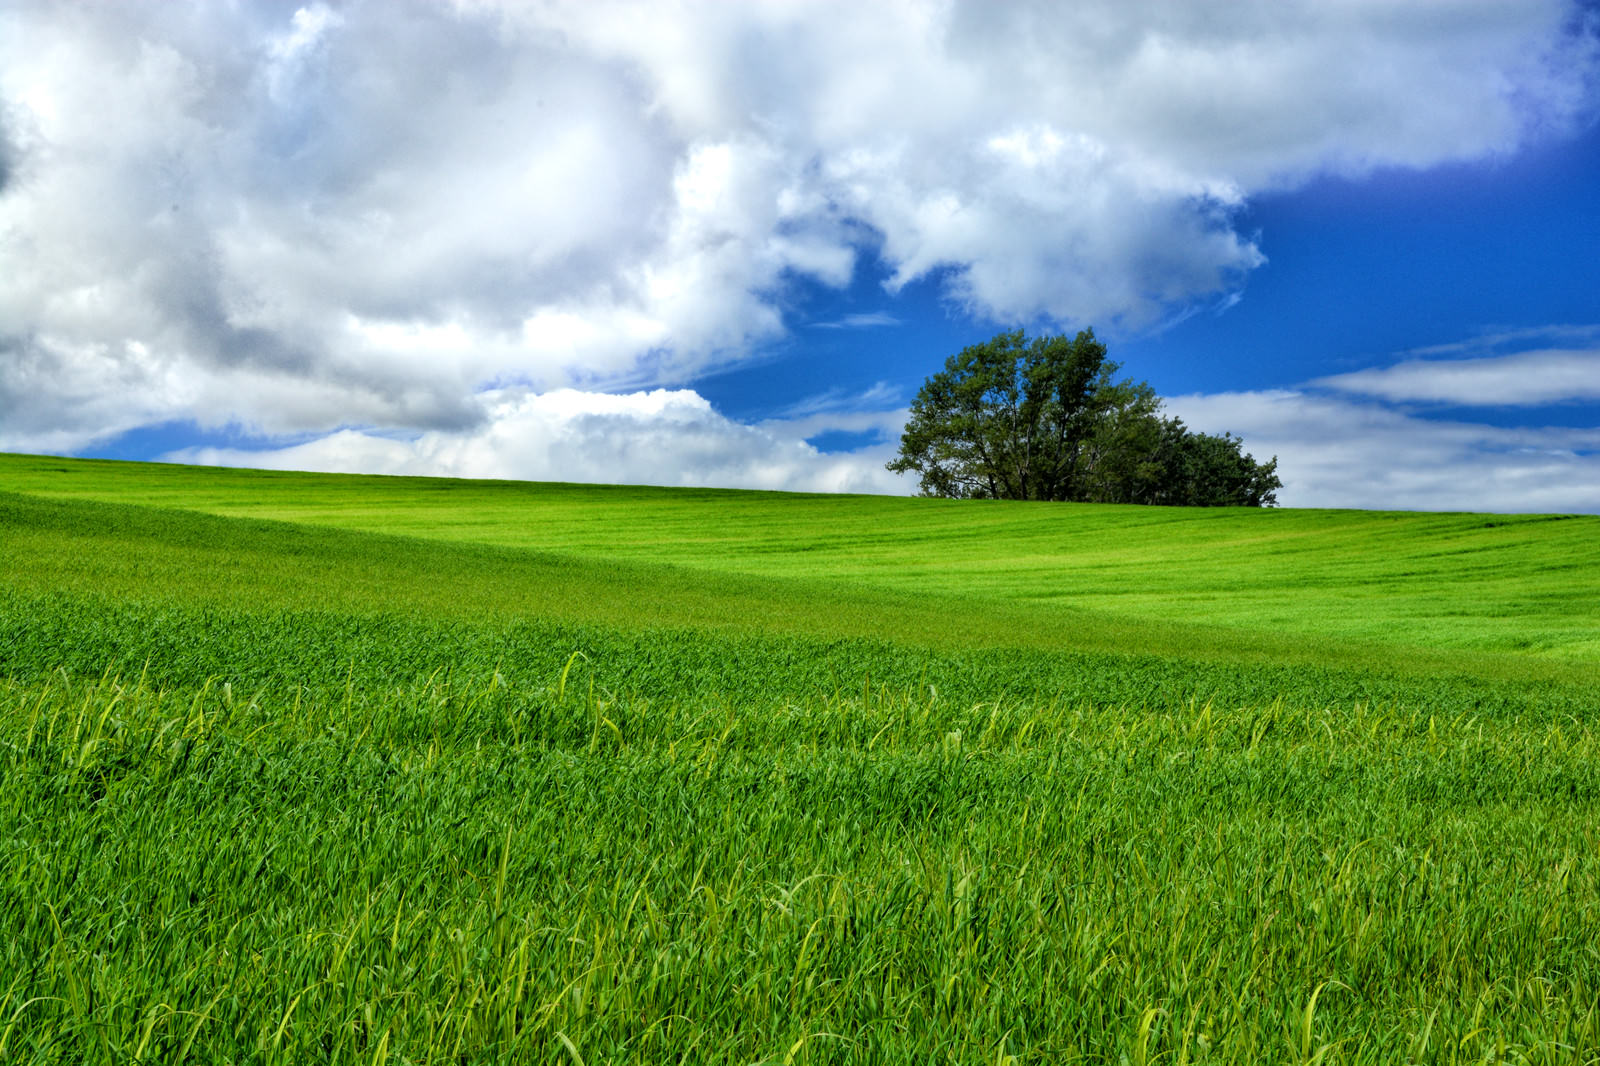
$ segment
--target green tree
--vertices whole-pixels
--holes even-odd
[[[1204,505],[1269,505],[1275,502],[1276,459],[1261,465],[1240,451],[1239,438],[1189,433],[1177,418],[1162,418],[1160,400],[1148,383],[1115,377],[1120,367],[1089,329],[1069,340],[1061,335],[1028,339],[1022,331],[1003,333],[948,358],[943,370],[927,379],[914,400],[897,457],[887,464],[890,471],[919,473],[921,492],[929,496]]]
[[[1190,432],[1178,418],[1162,419],[1162,436],[1154,460],[1160,472],[1147,499],[1132,501],[1184,506],[1272,506],[1276,504],[1276,491],[1282,484],[1276,473],[1276,457],[1262,464],[1242,450],[1242,440],[1228,433],[1218,435]]]

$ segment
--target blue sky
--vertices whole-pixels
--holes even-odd
[[[1402,361],[1412,351],[1461,345],[1470,350],[1515,350],[1577,333],[1600,319],[1600,126],[1550,139],[1513,155],[1414,171],[1389,169],[1360,179],[1321,178],[1293,191],[1263,195],[1240,214],[1240,228],[1256,233],[1267,263],[1251,272],[1238,297],[1146,328],[1099,330],[1128,374],[1149,381],[1165,395],[1295,387],[1321,377]],[[940,277],[929,278],[891,296],[881,287],[887,269],[871,260],[860,265],[847,289],[800,283],[792,296],[791,333],[762,360],[690,383],[732,417],[753,420],[780,415],[794,400],[834,389],[856,396],[880,385],[903,401],[951,353],[987,338],[1006,324],[968,314],[943,296]],[[1593,399],[1544,405],[1474,408],[1471,415],[1501,426],[1556,424],[1594,428],[1600,417]],[[1424,413],[1433,419],[1463,416],[1463,407],[1434,403]],[[1057,327],[1044,319],[1019,324],[1046,333]]]
[[[1130,375],[1149,381],[1194,428],[1239,434],[1257,456],[1279,455],[1285,505],[1600,512],[1600,21],[1594,5],[1548,0],[1515,4],[1287,3],[887,4],[873,10],[776,1],[746,5],[609,3],[530,5],[10,5],[0,34],[0,449],[308,469],[909,493],[914,485],[883,470],[916,387],[949,355],[1006,327],[1065,333],[1092,324]]]

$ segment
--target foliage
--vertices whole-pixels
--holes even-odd
[[[1027,339],[1022,331],[1003,333],[948,358],[944,370],[927,379],[913,402],[898,456],[886,465],[894,472],[918,472],[923,494],[938,497],[1213,506],[1271,506],[1280,487],[1275,459],[1260,464],[1242,452],[1239,438],[1190,433],[1179,419],[1160,417],[1160,401],[1149,384],[1115,377],[1121,365],[1108,359],[1105,346],[1087,329],[1070,341],[1062,335]]]
[[[1181,506],[1273,506],[1276,502],[1276,490],[1282,486],[1276,474],[1276,458],[1261,464],[1242,450],[1242,440],[1230,434],[1214,435],[1190,431],[1176,417],[1159,419],[1159,436],[1148,460],[1159,473],[1137,484],[1128,486],[1124,497],[1116,501]]]

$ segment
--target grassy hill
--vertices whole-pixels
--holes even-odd
[[[991,638],[1016,641],[1068,614],[1246,634],[1245,641],[1285,636],[1439,649],[1476,649],[1600,663],[1600,517],[1186,508],[950,501],[899,498],[307,474],[0,456],[0,488],[54,499],[103,500],[558,555],[572,559],[682,567],[685,582],[739,577],[798,579],[826,584],[831,599],[870,589],[938,600],[937,615],[950,612],[949,597],[1009,612],[1016,628]],[[741,609],[738,623],[762,623]],[[1232,633],[1215,638],[1237,646]]]
[[[1577,517],[1173,510],[288,474],[0,455],[0,923],[0,1061],[469,1062],[1203,1062],[1600,1061],[1600,734],[1600,519]]]

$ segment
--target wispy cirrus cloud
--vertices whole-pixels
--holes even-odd
[[[1600,348],[1600,324],[1549,324],[1511,328],[1489,328],[1475,336],[1459,341],[1413,348],[1396,354],[1414,358],[1483,356],[1499,352],[1504,349],[1529,350],[1540,348],[1574,348],[1587,349]]]
[[[816,416],[832,417],[846,413],[877,413],[902,406],[904,402],[902,390],[889,382],[879,381],[864,390],[851,390],[835,387],[805,397],[783,406],[767,417],[784,421]]]
[[[896,326],[901,324],[901,320],[895,316],[886,312],[879,311],[866,313],[851,314],[835,320],[810,323],[812,328],[831,329],[858,329]]]
[[[1320,378],[1309,383],[1313,386],[1376,397],[1387,401],[1488,407],[1503,406],[1537,406],[1600,401],[1600,347],[1585,349],[1543,349],[1476,358],[1409,360],[1397,364]]]

